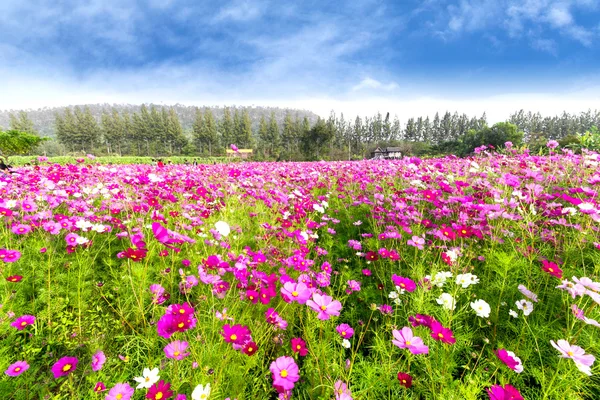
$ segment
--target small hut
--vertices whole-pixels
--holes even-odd
[[[401,147],[386,147],[382,148],[378,147],[371,153],[371,159],[377,160],[384,159],[402,159]]]

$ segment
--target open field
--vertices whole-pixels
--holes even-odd
[[[595,358],[599,353],[600,253],[599,155],[594,153],[533,156],[507,150],[506,154],[481,153],[476,158],[308,163],[252,163],[154,166],[146,164],[102,165],[90,159],[65,165],[42,162],[40,167],[17,168],[18,174],[0,176],[0,260],[0,371],[0,398],[29,399],[323,399],[599,399],[600,389]]]

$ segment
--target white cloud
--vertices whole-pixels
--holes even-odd
[[[550,39],[535,38],[531,42],[531,46],[535,49],[548,53],[554,56],[558,56],[558,50],[557,45],[555,41]]]
[[[561,4],[562,5],[557,5],[552,7],[548,12],[546,17],[552,26],[560,28],[568,26],[573,23],[573,18],[570,12],[566,6]]]
[[[399,88],[398,84],[394,82],[390,82],[386,84],[372,78],[367,77],[362,80],[356,85],[351,88],[353,92],[365,90],[372,90],[383,91],[387,92],[395,90]]]
[[[215,19],[217,21],[224,21],[228,20],[237,21],[247,21],[255,19],[261,16],[264,10],[262,4],[244,0],[239,1],[234,1],[220,10]]]

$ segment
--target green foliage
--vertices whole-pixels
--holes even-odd
[[[484,145],[488,146],[492,146],[496,149],[500,149],[504,147],[505,142],[512,142],[514,146],[518,147],[522,144],[523,136],[523,132],[519,132],[516,125],[506,122],[495,123],[492,127],[485,126],[479,130],[469,130],[467,134],[462,137],[460,141],[460,150],[459,155],[465,155],[471,153],[476,148]]]
[[[34,134],[15,130],[10,130],[8,131],[0,131],[0,153],[5,156],[19,155],[29,153],[35,149],[35,147],[45,140]]]

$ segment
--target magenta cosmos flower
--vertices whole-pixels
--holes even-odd
[[[517,389],[511,385],[509,383],[503,387],[499,385],[494,385],[487,390],[488,395],[490,400],[523,400],[523,398]]]
[[[290,390],[294,388],[294,384],[299,380],[299,370],[297,365],[292,357],[284,356],[280,357],[270,365],[270,371],[272,372],[273,386],[281,387],[284,390]]]
[[[451,329],[443,327],[441,323],[437,321],[432,322],[430,327],[432,331],[430,336],[436,340],[437,340],[447,344],[454,344],[457,340],[453,337],[453,333]]]
[[[106,397],[106,400],[130,400],[134,393],[134,389],[127,383],[117,383],[109,392]]]
[[[339,333],[342,338],[347,339],[351,338],[353,336],[354,332],[353,328],[347,324],[341,324],[336,327],[336,331]]]
[[[66,376],[75,370],[77,366],[78,360],[76,357],[63,357],[56,362],[51,368],[53,374],[56,379],[60,377]]]
[[[566,358],[570,358],[574,361],[577,368],[582,372],[590,376],[592,375],[591,371],[591,367],[595,361],[595,357],[589,354],[585,354],[585,350],[580,347],[575,345],[571,345],[565,340],[560,339],[556,342],[550,341],[551,345],[555,348],[561,353],[561,357]]]
[[[515,355],[513,351],[508,351],[505,349],[498,349],[495,353],[498,358],[508,367],[518,373],[523,372],[523,366],[520,358]]]
[[[92,365],[92,370],[96,372],[102,369],[102,367],[106,360],[106,356],[103,352],[99,350],[92,357],[92,362],[91,367]]]
[[[404,327],[400,330],[402,331],[394,330],[392,332],[395,340],[391,340],[393,344],[402,349],[407,349],[413,354],[428,354],[428,346],[424,345],[423,341],[420,337],[414,336],[412,331],[410,327]]]
[[[30,368],[29,364],[25,361],[18,361],[12,364],[11,364],[5,372],[5,374],[9,376],[14,377],[18,376]]]
[[[146,396],[147,399],[158,400],[165,400],[171,398],[174,394],[174,392],[170,390],[171,384],[162,380],[152,386],[151,386]]]
[[[188,342],[176,340],[172,342],[165,346],[164,351],[167,358],[172,358],[177,360],[181,360],[190,354],[185,352],[189,345]]]
[[[395,286],[397,286],[404,290],[405,290],[409,292],[413,292],[416,288],[416,283],[412,280],[411,279],[400,276],[393,274],[391,278]]]
[[[228,324],[223,325],[223,332],[220,333],[224,338],[226,342],[235,344],[240,345],[244,345],[249,339],[250,335],[250,331],[248,327],[238,324],[231,326]]]
[[[34,316],[30,315],[23,315],[15,320],[11,325],[12,326],[19,330],[22,330],[29,325],[30,325],[34,324],[36,319]]]
[[[296,352],[301,356],[305,356],[308,354],[308,350],[306,347],[306,342],[301,338],[292,338],[291,341],[292,352]]]
[[[307,301],[306,304],[312,309],[318,313],[317,318],[323,320],[328,320],[332,315],[339,316],[340,311],[342,307],[341,303],[338,301],[333,299],[331,296],[314,293],[312,299]]]

